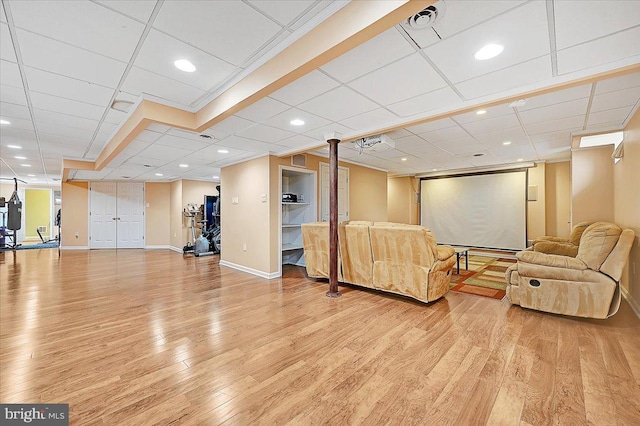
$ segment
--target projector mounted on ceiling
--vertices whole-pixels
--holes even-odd
[[[395,142],[390,138],[383,134],[381,135],[376,135],[360,139],[354,142],[359,149],[360,155],[365,149],[371,152],[378,152],[387,151],[395,148]]]

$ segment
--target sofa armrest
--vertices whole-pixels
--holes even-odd
[[[542,266],[578,270],[584,270],[588,269],[586,264],[582,261],[572,257],[550,254],[546,254],[534,251],[521,251],[516,254],[518,261]]]
[[[536,243],[545,241],[550,242],[569,243],[569,240],[566,238],[557,237],[553,236],[540,236],[542,237],[538,237],[533,240],[532,244],[536,244]]]
[[[571,243],[562,242],[546,241],[541,241],[537,242],[534,242],[533,247],[534,251],[543,253],[563,256],[576,257],[578,252],[578,246]]]
[[[438,246],[437,247],[437,260],[443,261],[454,255],[455,253],[454,249],[450,246],[444,245],[440,245]]]

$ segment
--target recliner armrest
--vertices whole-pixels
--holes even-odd
[[[535,244],[539,242],[554,242],[565,243],[569,243],[569,240],[566,238],[551,236],[540,236],[542,237],[538,237],[533,240],[532,244]]]
[[[518,261],[537,265],[576,270],[584,270],[588,269],[587,265],[582,261],[572,257],[550,254],[546,254],[534,251],[521,251],[516,254]]]
[[[559,255],[563,256],[576,257],[578,252],[579,247],[571,243],[564,242],[546,241],[537,241],[539,242],[534,242],[532,247],[534,251],[549,254]]]
[[[450,246],[444,245],[440,245],[438,246],[437,247],[437,260],[441,260],[442,261],[447,259],[455,254],[455,253],[454,249]]]

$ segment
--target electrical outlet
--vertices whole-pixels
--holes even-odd
[[[239,204],[239,198],[237,197],[232,197],[232,204],[237,205],[235,204]]]
[[[75,237],[76,239],[79,238],[79,232],[75,232]]]

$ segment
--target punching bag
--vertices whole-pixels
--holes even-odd
[[[7,228],[14,231],[21,229],[22,202],[19,200],[14,201],[10,201],[7,205],[8,210],[7,211]]]

